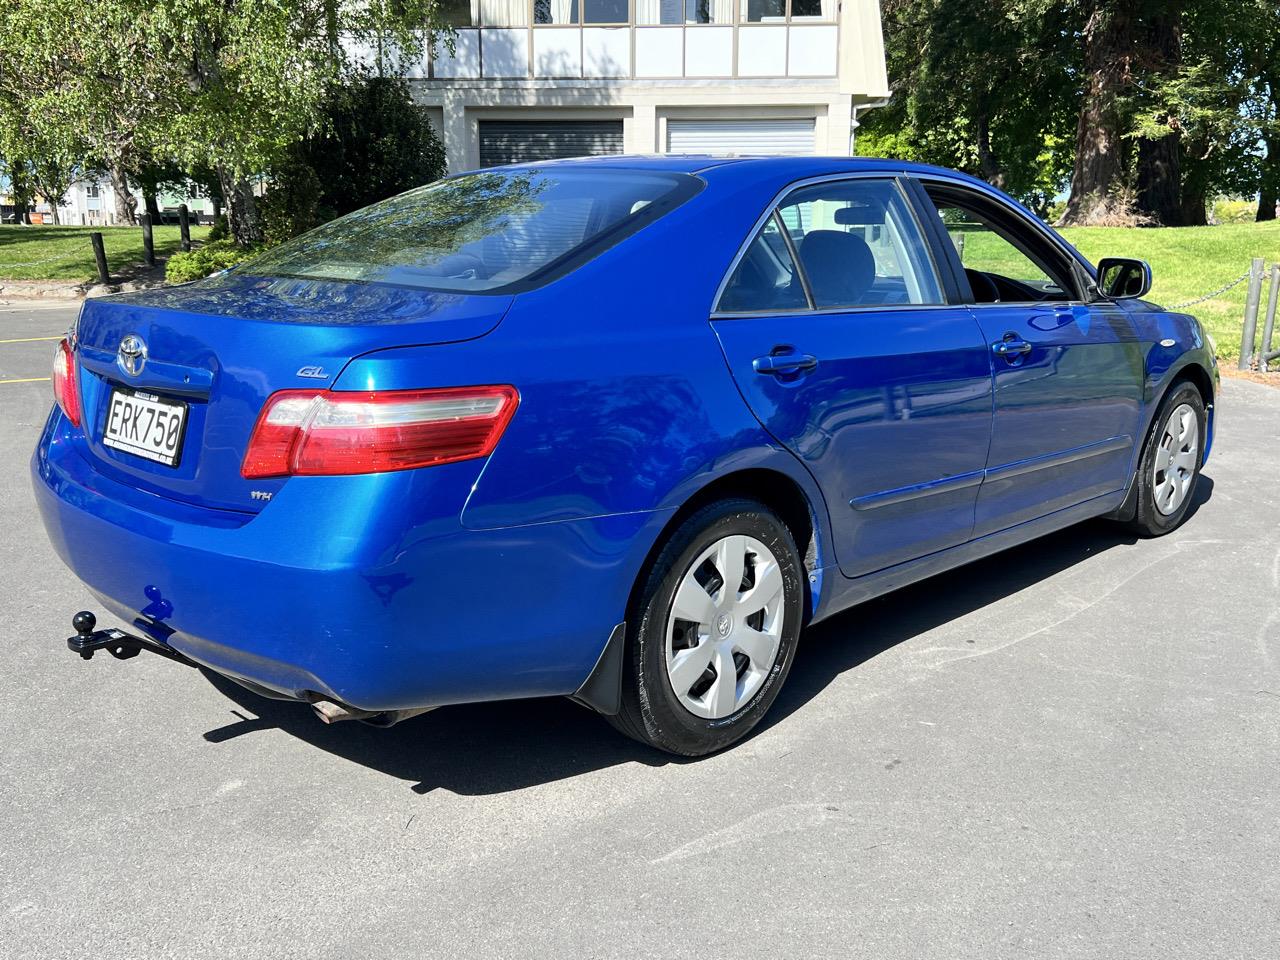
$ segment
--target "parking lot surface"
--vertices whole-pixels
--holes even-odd
[[[353,723],[324,727],[302,706],[272,702],[155,657],[82,662],[64,648],[72,613],[95,604],[49,548],[33,508],[27,461],[50,405],[49,356],[73,309],[0,305],[0,628],[7,656],[0,677],[0,956],[28,958],[524,957],[801,958],[1276,957],[1280,942],[1280,391],[1234,380],[1226,385],[1216,444],[1189,521],[1171,537],[1139,542],[1104,522],[1084,525],[861,606],[806,633],[790,679],[764,728],[737,749],[697,762],[676,762],[623,739],[598,718],[565,700],[445,708],[384,731]]]

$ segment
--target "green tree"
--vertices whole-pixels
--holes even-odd
[[[888,106],[869,115],[857,138],[858,152],[931,162],[965,170],[1041,208],[1063,184],[1070,154],[1064,149],[1075,115],[1072,74],[1074,46],[1065,27],[1066,11],[1052,0],[886,0],[883,8],[888,66],[894,94]]]
[[[318,125],[326,94],[362,62],[358,50],[373,50],[373,67],[387,70],[420,54],[427,31],[437,25],[437,0],[108,0],[7,0],[0,10],[0,111],[33,118],[49,138],[80,148],[83,161],[100,161],[108,171],[118,199],[117,216],[128,219],[133,213],[128,181],[146,161],[173,162],[186,169],[202,165],[216,171],[234,237],[242,244],[256,243],[263,236],[250,180]]]

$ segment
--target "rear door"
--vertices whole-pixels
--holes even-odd
[[[998,198],[958,184],[925,181],[926,190],[938,208],[952,242],[950,250],[991,354],[995,397],[993,435],[986,477],[978,496],[974,536],[990,534],[1121,489],[1128,480],[1141,415],[1144,354],[1126,312],[1108,301],[1087,302],[1080,271],[1070,254],[1024,212]]]
[[[885,178],[841,178],[797,186],[764,220],[729,274],[712,322],[735,378],[753,411],[775,438],[799,457],[815,476],[827,500],[840,567],[848,577],[864,574],[967,541],[972,532],[975,501],[990,441],[991,380],[987,346],[973,315],[963,306],[951,305],[916,216],[899,181]]]

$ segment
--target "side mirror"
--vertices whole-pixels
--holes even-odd
[[[1099,261],[1097,273],[1097,290],[1102,297],[1111,300],[1135,299],[1143,297],[1150,291],[1152,284],[1152,274],[1150,266],[1143,260],[1127,258],[1104,258]]]

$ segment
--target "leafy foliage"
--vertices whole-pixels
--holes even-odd
[[[165,279],[173,283],[183,283],[198,279],[229,268],[256,255],[258,250],[254,248],[244,248],[228,238],[207,243],[188,252],[176,252],[167,260]]]

